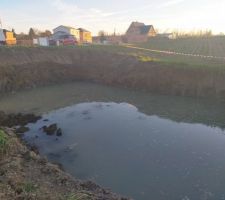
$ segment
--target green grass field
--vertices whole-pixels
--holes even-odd
[[[199,54],[209,56],[225,57],[225,36],[213,36],[215,37],[191,38],[183,38],[172,40],[164,38],[154,38],[150,39],[147,43],[138,44],[138,46],[151,49],[164,50],[166,50],[178,52],[192,54]]]
[[[87,50],[95,51],[100,54],[102,52],[117,53],[127,55],[131,55],[139,57],[144,61],[154,61],[168,63],[174,63],[174,65],[181,66],[182,64],[190,66],[217,67],[225,67],[225,59],[221,58],[205,58],[198,56],[177,55],[160,52],[147,51],[152,50],[171,51],[180,53],[200,55],[208,56],[225,57],[225,36],[214,36],[216,37],[202,38],[185,38],[172,40],[164,38],[151,38],[148,42],[137,44],[132,45],[139,48],[144,48],[147,50],[141,49],[133,49],[128,47],[124,45],[95,45],[64,47],[22,47],[18,46],[14,47],[0,47],[0,53],[6,51],[11,51],[8,49],[12,49],[19,48],[21,51],[25,48],[47,48],[51,50],[59,48],[63,49],[74,48],[78,48],[84,51]]]
[[[143,61],[150,61],[152,60],[157,62],[170,63],[175,63],[173,64],[179,66],[186,65],[190,66],[211,67],[224,67],[225,69],[225,59],[205,58],[189,56],[181,55],[176,55],[168,54],[157,52],[153,52],[141,49],[135,49],[124,46],[112,45],[93,45],[91,46],[78,47],[80,48],[89,49],[101,52],[102,51],[112,53],[117,53],[126,55],[126,54],[135,56],[143,58]],[[140,44],[135,44],[132,46],[139,47],[149,49],[153,49],[166,51],[168,50],[173,51],[177,50],[179,53],[180,51],[181,50],[178,51],[178,46],[182,46],[182,44],[186,42],[179,39],[180,40],[168,40],[163,39],[159,41],[158,39],[153,39],[148,42]],[[199,54],[204,53],[202,52],[204,51],[200,50],[196,53]],[[189,45],[189,49],[193,48],[190,42]],[[167,44],[171,42],[172,42],[171,46]],[[189,53],[188,49],[187,51],[183,53]],[[170,46],[170,49],[167,49],[168,46]],[[225,55],[225,48],[224,50],[224,57]],[[166,41],[165,43],[162,41]],[[214,47],[216,46],[214,43]],[[187,50],[187,46],[186,44],[186,48]],[[222,53],[219,54],[222,55]]]
[[[134,47],[143,48],[145,49],[133,49],[126,45],[98,45],[84,46],[80,46],[77,48],[90,49],[100,51],[115,53],[126,54],[137,56],[145,57],[144,61],[145,60],[150,60],[167,63],[174,63],[175,65],[179,65],[183,64],[193,66],[202,66],[213,67],[217,66],[221,67],[225,67],[225,36],[211,36],[213,37],[191,38],[182,38],[173,40],[165,38],[151,38],[148,42],[136,44],[131,45]],[[147,51],[149,50],[170,51],[180,53],[196,55],[198,56],[193,56],[170,54],[162,52]],[[201,57],[201,55],[206,56],[214,56],[214,58]]]

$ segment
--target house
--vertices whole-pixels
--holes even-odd
[[[57,40],[59,40],[61,37],[66,36],[73,36],[79,43],[80,39],[80,30],[69,26],[65,26],[61,25],[62,26],[59,26],[54,29],[53,30],[53,34],[52,39]]]
[[[13,45],[17,44],[16,43],[16,39],[13,32],[11,31],[9,31],[5,29],[0,29],[0,44]]]
[[[0,29],[0,45],[4,45],[5,43],[5,35],[3,29]]]
[[[156,36],[156,32],[153,26],[154,25],[145,25],[144,23],[136,22],[132,22],[127,31],[125,37],[126,42],[131,43],[146,42],[150,37],[154,37]]]
[[[45,47],[49,46],[49,38],[47,37],[39,37],[34,39],[33,40],[33,44],[39,46],[45,46]]]
[[[77,29],[81,32],[79,33],[80,37],[80,42],[83,43],[92,43],[92,37],[91,32],[82,28]]]

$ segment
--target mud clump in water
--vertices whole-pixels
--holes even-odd
[[[1,111],[0,112],[0,126],[10,127],[19,126],[25,126],[29,123],[36,123],[42,117],[32,114],[24,114],[20,113],[16,114],[7,114]]]
[[[31,114],[24,114],[20,113],[16,114],[6,114],[5,112],[1,111],[0,112],[0,126],[12,128],[12,127],[16,127],[16,134],[20,136],[26,132],[29,131],[29,128],[25,126],[30,123],[36,123],[42,117]]]
[[[51,136],[54,135],[58,136],[62,136],[62,129],[60,128],[58,128],[57,124],[50,124],[52,125],[42,127],[42,129],[46,134]]]
[[[60,137],[61,135],[62,137],[62,130],[63,129],[59,128],[58,129],[56,132],[56,136]]]
[[[29,131],[29,128],[24,126],[22,126],[18,128],[17,127],[16,132],[18,134],[22,134]]]

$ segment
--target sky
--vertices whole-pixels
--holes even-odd
[[[60,0],[0,0],[0,17],[3,28],[10,29],[14,28],[17,33],[23,32],[27,33],[30,27],[36,28],[40,30],[51,30],[59,25],[63,25],[72,26],[77,28],[81,27],[90,30],[95,35],[101,30],[111,33],[115,32],[122,34],[125,32],[132,21],[138,21],[143,22],[148,25],[154,25],[155,28],[161,32],[169,32],[175,30],[185,31],[202,30],[210,29],[215,33],[225,32],[225,0],[141,0]]]

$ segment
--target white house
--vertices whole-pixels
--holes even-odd
[[[41,46],[45,46],[45,47],[49,46],[49,38],[47,37],[40,37],[36,39],[33,39],[33,44],[36,45]]]
[[[5,37],[3,29],[0,29],[0,45],[5,43],[6,38]]]
[[[61,36],[70,35],[74,36],[77,40],[78,41],[80,41],[80,31],[77,29],[72,27],[66,26],[60,25],[62,26],[59,26],[54,29],[53,30],[53,38],[56,40],[58,40]]]

